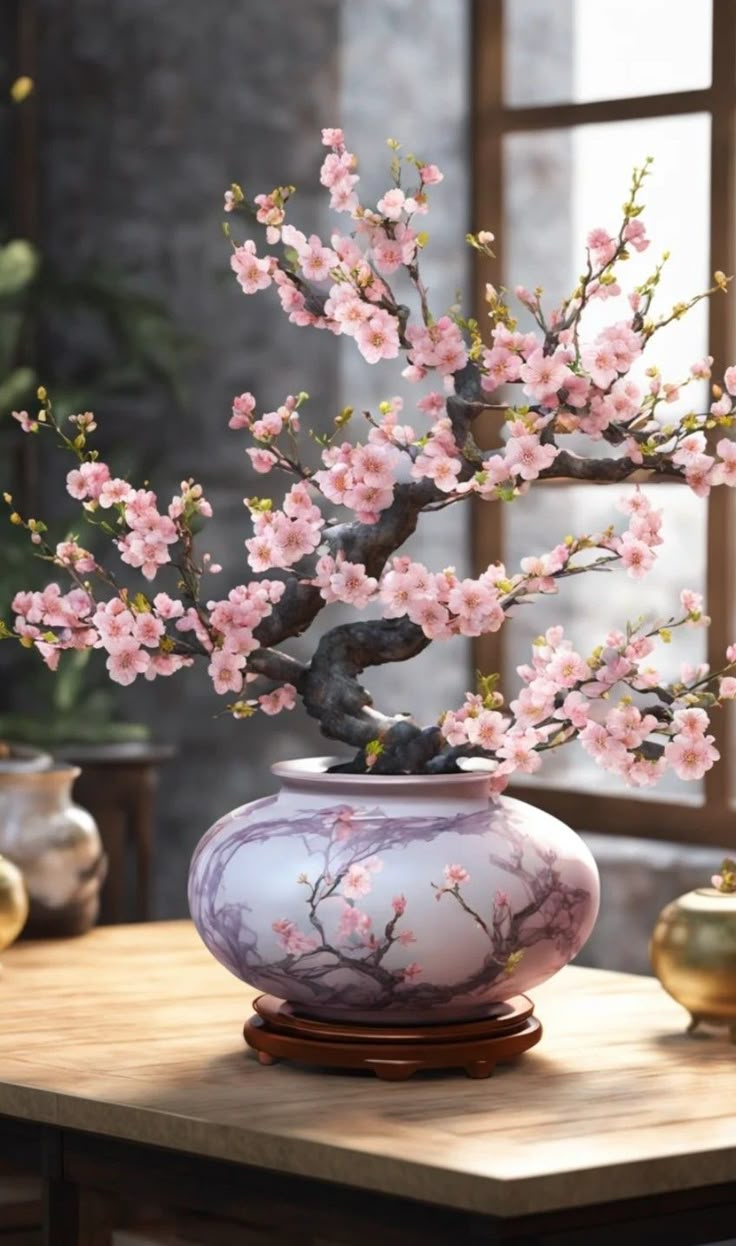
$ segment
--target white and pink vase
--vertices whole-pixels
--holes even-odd
[[[331,758],[282,763],[272,768],[281,781],[280,794],[249,803],[224,816],[208,831],[193,854],[188,898],[194,923],[210,952],[235,975],[260,991],[280,997],[310,1017],[351,1022],[426,1023],[487,1016],[493,1005],[538,985],[556,973],[578,953],[593,928],[599,901],[598,871],[589,850],[573,831],[545,812],[506,796],[489,804],[487,774],[474,772],[442,776],[388,776],[327,773]]]

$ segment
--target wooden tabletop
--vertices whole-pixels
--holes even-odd
[[[736,1179],[735,1048],[722,1037],[684,1035],[685,1014],[652,979],[570,967],[533,994],[546,1032],[539,1047],[480,1083],[458,1074],[427,1075],[392,1085],[371,1077],[299,1069],[283,1064],[264,1069],[245,1051],[240,1031],[253,995],[209,957],[189,922],[101,928],[77,940],[20,944],[4,954],[0,992],[0,1114],[34,1120],[504,1217],[727,1182]]]

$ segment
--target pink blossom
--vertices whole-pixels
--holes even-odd
[[[546,674],[549,679],[561,687],[571,688],[577,683],[583,682],[589,679],[591,675],[590,668],[585,660],[573,650],[569,649],[560,651],[548,665]]]
[[[235,429],[249,428],[251,423],[251,417],[255,407],[255,397],[249,392],[245,392],[233,398],[232,407],[232,415],[228,423],[230,428]]]
[[[162,592],[157,594],[153,600],[154,607],[159,617],[165,620],[181,617],[184,611],[183,604],[179,601],[173,599],[167,594]]]
[[[419,165],[419,172],[422,183],[426,185],[432,185],[440,183],[443,180],[444,176],[436,165],[432,164]]]
[[[119,478],[105,480],[101,488],[98,497],[99,504],[103,509],[107,509],[114,505],[123,505],[132,500],[135,492],[128,482]]]
[[[138,675],[145,672],[149,664],[150,659],[148,654],[141,649],[136,639],[130,637],[116,646],[114,652],[110,652],[106,662],[106,666],[110,676],[113,681],[125,686],[132,684]]]
[[[558,449],[551,445],[542,445],[538,437],[531,434],[525,434],[520,436],[512,436],[506,444],[505,455],[507,465],[524,480],[534,480],[547,468],[551,465],[558,453]]]
[[[406,909],[407,905],[406,897],[402,893],[392,898],[392,908],[396,917],[403,915]]]
[[[703,605],[703,599],[702,594],[688,589],[683,589],[680,594],[680,601],[684,609],[689,613],[701,613]]]
[[[721,699],[730,700],[736,698],[736,678],[732,677],[722,677],[719,682],[719,695]]]
[[[398,221],[405,207],[406,196],[401,189],[396,188],[388,191],[378,202],[377,207],[379,212],[385,217],[394,221]]]
[[[646,249],[649,245],[649,240],[645,235],[645,224],[638,218],[628,220],[624,228],[623,235],[624,240],[632,245],[636,250],[640,252]]]
[[[518,770],[524,773],[532,773],[539,769],[542,760],[540,754],[536,751],[536,747],[540,740],[539,734],[531,728],[521,732],[508,733],[504,743],[498,751],[498,756],[505,759],[510,770]]]
[[[288,953],[296,955],[303,954],[313,950],[319,945],[316,936],[307,935],[301,931],[293,920],[284,918],[272,922],[272,928],[278,937],[279,943]]]
[[[581,729],[588,723],[590,702],[580,691],[573,691],[568,694],[559,710],[555,711],[555,716],[569,721],[576,729]]]
[[[266,288],[271,284],[272,278],[271,274],[273,263],[270,257],[258,258],[256,251],[256,245],[252,240],[248,240],[241,246],[235,248],[231,258],[231,267],[236,275],[237,281],[244,293],[251,294]]]
[[[690,434],[681,441],[672,457],[672,462],[677,465],[685,465],[697,459],[704,453],[706,446],[705,433],[698,431]]]
[[[586,245],[591,252],[594,265],[598,268],[603,267],[609,263],[616,253],[617,246],[616,242],[604,228],[597,228],[590,231],[586,240]]]
[[[390,313],[382,309],[376,309],[367,321],[361,323],[355,336],[359,350],[368,363],[375,363],[382,359],[395,358],[399,352],[398,322]]]
[[[325,247],[317,235],[311,235],[306,246],[299,249],[299,260],[304,275],[310,280],[322,281],[328,278],[331,269],[337,265],[339,259],[331,249]]]
[[[283,710],[291,710],[295,708],[296,702],[296,688],[291,683],[287,683],[267,694],[261,695],[258,699],[262,711],[271,716],[277,714]]]
[[[622,564],[627,570],[629,575],[633,578],[642,578],[651,568],[656,557],[650,547],[627,531],[623,536],[620,541],[618,550]]]
[[[160,640],[165,631],[164,624],[153,614],[146,612],[136,615],[133,631],[133,635],[140,645],[151,648],[158,648]]]
[[[566,350],[558,350],[552,355],[546,355],[541,348],[530,355],[520,371],[524,393],[534,400],[546,405],[553,405],[556,401],[558,391],[565,387],[572,375],[568,366],[568,356]]]
[[[709,719],[707,713],[702,709],[692,707],[675,711],[673,718],[674,725],[681,736],[703,736],[709,727]]]
[[[675,736],[665,748],[664,756],[679,778],[685,780],[699,780],[721,756],[713,745],[713,736],[682,734]]]
[[[410,601],[407,612],[412,622],[416,623],[430,639],[438,639],[447,637],[450,633],[449,626],[450,616],[448,610],[438,602],[429,598],[422,598],[416,601]]]
[[[341,128],[332,127],[332,128],[322,128],[322,141],[323,145],[334,148],[340,148],[344,146],[344,134]]]
[[[716,450],[720,460],[715,464],[711,476],[712,485],[724,484],[732,487],[736,486],[736,442],[723,438],[717,443]]]
[[[364,864],[356,863],[348,867],[342,882],[342,894],[349,899],[357,899],[370,893],[372,889],[372,871]]]
[[[714,458],[706,454],[702,454],[692,458],[685,468],[685,478],[689,486],[697,496],[705,497],[709,494],[713,478]]]
[[[352,937],[356,936],[364,940],[369,937],[373,923],[370,915],[360,910],[352,904],[344,901],[337,932],[337,942],[345,942]]]
[[[444,867],[443,873],[446,882],[449,887],[457,887],[469,881],[470,877],[469,873],[462,865],[456,864],[449,864]]]
[[[67,474],[67,490],[74,499],[81,500],[97,500],[105,483],[110,479],[109,468],[104,463],[97,461],[83,462],[78,469],[74,469]]]
[[[245,664],[245,659],[242,655],[220,648],[212,653],[208,671],[213,683],[216,693],[223,695],[228,692],[239,693],[243,685],[243,678],[242,671]]]
[[[11,413],[13,418],[20,423],[21,428],[24,433],[33,433],[37,431],[39,426],[37,422],[30,417],[27,411],[24,410],[19,412],[15,411]]]
[[[423,970],[421,965],[416,962],[412,962],[399,972],[401,977],[406,981],[411,982],[422,974]]]
[[[248,448],[246,451],[250,458],[253,469],[260,474],[268,474],[278,461],[277,456],[269,450],[257,448]]]
[[[724,393],[721,398],[711,404],[710,409],[710,413],[716,417],[724,417],[730,415],[733,402],[732,398],[728,393]]]
[[[362,609],[374,598],[378,589],[378,583],[376,579],[367,575],[363,564],[357,564],[351,563],[346,560],[338,560],[334,573],[330,576],[329,585],[333,600],[339,601]]]
[[[432,419],[444,415],[446,399],[444,395],[436,391],[434,391],[421,398],[417,403],[417,408]]]

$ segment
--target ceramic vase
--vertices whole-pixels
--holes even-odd
[[[690,1031],[702,1022],[730,1027],[731,1040],[736,1043],[736,894],[728,894],[711,887],[704,887],[683,895],[665,907],[660,914],[653,933],[650,951],[653,968],[664,989],[690,1013]]]
[[[43,768],[0,768],[0,852],[22,871],[30,903],[30,911],[24,934],[36,937],[50,937],[82,934],[94,924],[98,915],[100,890],[105,876],[106,863],[97,827],[91,815],[72,802],[72,786],[80,771],[71,765],[47,765]]]
[[[190,871],[189,900],[193,920],[208,950],[238,978],[318,1019],[364,1023],[438,1023],[487,1015],[495,1005],[548,979],[577,954],[591,931],[598,909],[599,883],[594,859],[578,836],[554,817],[508,797],[489,803],[487,775],[475,772],[444,776],[386,776],[327,773],[331,758],[274,765],[281,787],[279,794],[245,805],[224,816],[207,832],[195,851]]]

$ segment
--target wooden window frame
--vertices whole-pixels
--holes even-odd
[[[710,269],[736,273],[736,0],[713,0],[712,77],[709,88],[648,96],[511,108],[503,102],[504,0],[472,0],[472,85],[473,229],[499,228],[503,220],[503,141],[507,134],[554,129],[616,121],[705,113],[711,117]],[[704,776],[704,803],[694,806],[668,801],[513,784],[512,793],[556,815],[575,828],[651,838],[729,846],[736,844],[736,809],[731,795],[735,745],[732,713],[729,708],[714,716],[713,729],[722,760]],[[713,620],[708,631],[707,658],[715,670],[723,664],[725,648],[736,639],[734,499],[731,489],[717,488],[703,504],[707,507],[706,607]],[[504,507],[475,501],[473,509],[472,544],[475,565],[480,568],[504,558]],[[714,357],[715,376],[736,356],[734,296],[711,300],[709,326],[710,352]],[[494,265],[476,253],[473,300],[478,311],[484,307],[485,283],[503,274],[503,239],[497,237]],[[504,671],[503,630],[478,640],[474,648],[475,666],[484,671]]]

